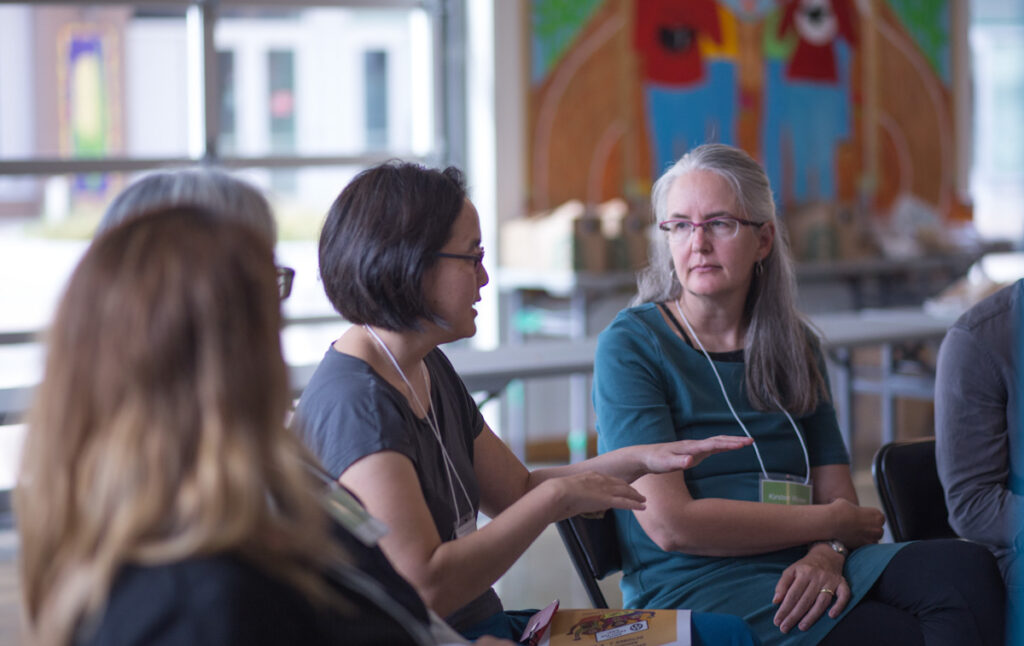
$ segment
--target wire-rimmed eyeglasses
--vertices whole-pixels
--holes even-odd
[[[755,222],[730,216],[717,216],[701,222],[695,222],[688,219],[668,219],[659,223],[657,228],[668,233],[670,238],[674,240],[687,240],[697,228],[703,229],[705,236],[720,240],[726,240],[734,238],[742,226],[759,227],[765,222]]]
[[[295,269],[284,266],[276,266],[278,291],[280,299],[284,300],[291,294],[295,273]]]
[[[485,252],[483,248],[480,248],[479,252],[474,254],[462,254],[443,252],[438,252],[435,256],[442,258],[450,258],[472,261],[474,270],[478,270],[481,266],[484,258]]]

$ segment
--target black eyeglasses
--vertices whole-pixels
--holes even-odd
[[[484,258],[485,252],[483,248],[476,254],[461,254],[442,252],[437,252],[436,257],[459,259],[473,262],[473,266],[474,270],[478,270],[481,266]]]
[[[277,283],[279,291],[279,296],[281,300],[287,299],[291,292],[295,274],[295,270],[289,267],[281,266],[276,266],[277,276]]]

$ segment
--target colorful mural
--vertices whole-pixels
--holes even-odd
[[[530,101],[530,147],[531,207],[544,210],[574,197],[593,204],[618,196],[644,200],[652,180],[691,146],[713,140],[741,146],[763,161],[783,211],[816,202],[854,204],[883,213],[907,195],[931,206],[941,215],[964,211],[956,200],[954,171],[956,158],[950,78],[950,0],[607,0],[603,2],[531,0],[532,51],[536,57]]]
[[[545,76],[569,47],[583,26],[601,4],[602,0],[551,0],[546,2],[536,2],[532,5],[531,18],[531,77],[535,83]]]
[[[647,0],[636,4],[634,46],[639,57],[645,105],[645,113],[653,153],[652,172],[657,173],[671,165],[686,150],[702,142],[712,140],[735,144],[737,93],[735,55],[735,27],[730,13],[719,8],[714,0],[692,0],[684,4],[674,0]]]
[[[902,26],[912,38],[935,72],[943,82],[948,84],[951,79],[951,58],[950,45],[951,37],[949,0],[923,2],[919,0],[888,0],[888,4],[900,20]]]
[[[761,157],[776,193],[785,202],[805,203],[817,200],[836,200],[835,163],[837,147],[851,136],[850,48],[856,44],[853,9],[850,0],[787,0],[782,11],[771,14],[764,32],[764,99],[761,147]]]

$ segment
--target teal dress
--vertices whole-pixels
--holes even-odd
[[[705,438],[720,434],[743,435],[725,402],[719,384],[705,356],[676,335],[655,304],[646,304],[622,311],[600,336],[595,361],[593,397],[598,423],[598,448],[601,453],[632,445]],[[748,557],[711,557],[664,551],[649,538],[631,511],[616,511],[623,558],[622,592],[626,608],[683,608],[740,615],[766,644],[815,644],[838,622],[824,614],[806,633],[794,628],[785,636],[771,622],[778,607],[772,604],[773,591],[784,569],[806,554],[805,545]],[[799,441],[784,414],[755,411],[749,404],[743,386],[745,365],[739,361],[714,361],[735,409],[754,438],[769,472],[805,476],[806,465]],[[689,492],[695,498],[719,498],[758,501],[761,470],[752,446],[712,456],[685,473]],[[824,400],[813,413],[795,420],[805,438],[811,466],[850,463],[831,403]],[[850,554],[843,571],[853,595],[846,612],[860,602],[902,544],[881,544],[861,547]]]

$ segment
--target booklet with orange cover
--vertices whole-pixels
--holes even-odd
[[[691,646],[690,610],[596,609],[558,610],[539,641],[539,646],[578,646],[589,645],[612,646]]]

